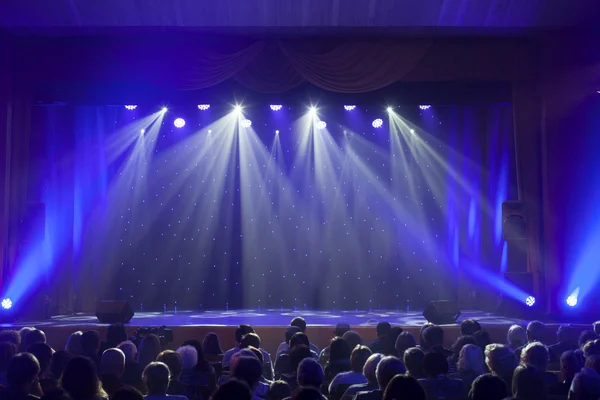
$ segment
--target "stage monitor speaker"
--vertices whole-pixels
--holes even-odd
[[[527,239],[527,222],[524,204],[519,201],[507,201],[502,203],[502,226],[503,238],[507,241],[521,239]]]
[[[457,319],[461,314],[459,307],[455,301],[445,300],[431,301],[423,312],[423,316],[428,320],[426,321],[433,323],[437,325],[444,324],[451,324],[456,323]]]
[[[128,324],[134,315],[134,311],[133,310],[127,301],[98,301],[96,308],[96,317],[100,323],[109,324],[121,323],[124,324]]]

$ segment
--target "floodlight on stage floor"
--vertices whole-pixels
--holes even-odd
[[[270,105],[270,109],[273,111],[280,111],[282,109],[282,105],[272,105],[274,104]]]
[[[178,118],[174,120],[174,126],[177,128],[181,128],[185,126],[185,120],[182,118]]]
[[[198,107],[199,110],[204,111],[209,109],[210,108],[210,104],[199,104]]]
[[[393,108],[389,106],[387,108],[387,112],[390,113],[392,113],[393,112]]]
[[[422,110],[427,110],[431,108],[431,105],[419,105],[419,108]]]
[[[578,301],[577,297],[572,295],[571,295],[567,297],[566,302],[569,307],[574,307],[577,305]]]
[[[167,107],[163,107],[161,111],[164,113],[168,111]]]
[[[354,105],[344,105],[344,109],[347,111],[351,111],[355,109],[357,107]]]
[[[244,128],[248,128],[252,125],[252,121],[248,119],[245,119],[240,122],[240,126]]]
[[[279,130],[275,130],[275,134],[279,134]]]
[[[125,108],[128,110],[135,110],[137,107],[137,105],[125,105]]]
[[[382,127],[383,123],[383,120],[379,118],[378,118],[374,120],[373,119],[372,125],[374,128],[378,128]]]

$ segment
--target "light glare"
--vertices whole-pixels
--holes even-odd
[[[280,111],[282,109],[282,105],[270,105],[270,109],[273,111]]]
[[[163,107],[162,110],[163,114],[164,113],[168,111],[167,107]]]
[[[315,106],[311,106],[309,109],[309,112],[310,116],[315,117],[317,114],[317,108]]]
[[[125,108],[128,110],[135,110],[137,107],[137,105],[125,105]]]
[[[237,114],[241,113],[242,109],[242,106],[240,105],[236,105],[234,109],[236,113],[239,113]]]
[[[419,105],[419,108],[422,110],[427,110],[431,108],[431,105]]]
[[[393,112],[393,108],[391,107],[387,107],[387,111],[388,113],[392,113]]]
[[[251,120],[247,119],[243,119],[245,120],[242,120],[240,124],[243,128],[247,128],[251,126],[252,123]]]
[[[383,123],[383,120],[379,118],[378,118],[374,120],[373,119],[372,125],[374,128],[378,128],[382,127]]]
[[[185,120],[182,118],[178,118],[174,120],[174,126],[177,128],[183,128],[181,127],[185,126]]]
[[[143,129],[142,130],[141,128],[140,133],[142,136],[145,132],[145,130]]]
[[[1,303],[2,308],[6,310],[8,310],[13,307],[12,306],[13,304],[10,298],[4,298]]]
[[[355,109],[357,107],[354,105],[344,105],[344,109],[347,111],[351,111]]]
[[[199,106],[198,104],[198,109],[204,111],[209,109],[210,108],[210,104],[200,104]]]
[[[325,129],[327,125],[325,121],[318,121],[316,124],[316,128],[319,129]]]
[[[535,297],[531,296],[528,296],[525,301],[525,302],[527,306],[531,307],[535,304],[536,300]]]
[[[577,297],[571,295],[567,297],[566,301],[567,305],[571,307],[575,307],[577,305],[578,301]]]

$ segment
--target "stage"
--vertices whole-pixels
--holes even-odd
[[[379,321],[387,321],[408,331],[417,337],[420,328],[426,321],[420,311],[377,310],[371,311],[326,311],[277,309],[255,310],[230,310],[165,312],[138,312],[127,326],[131,335],[137,326],[165,326],[172,329],[174,334],[174,342],[168,347],[177,347],[185,340],[194,338],[202,339],[207,332],[217,332],[224,350],[234,346],[234,330],[237,325],[244,323],[252,325],[261,338],[263,348],[272,353],[283,339],[285,330],[294,316],[303,316],[308,324],[307,333],[311,341],[320,348],[324,347],[332,336],[333,328],[338,322],[346,322],[363,337],[366,344],[375,338],[375,327]],[[95,316],[88,314],[54,316],[49,320],[31,321],[20,321],[13,324],[1,324],[2,329],[34,326],[43,330],[46,334],[50,345],[57,349],[63,348],[69,334],[75,331],[97,329],[104,337],[107,325],[99,324]],[[443,326],[446,332],[445,341],[448,347],[460,334],[460,321],[467,319],[477,319],[495,342],[505,343],[507,330],[513,324],[526,325],[527,321],[499,316],[479,311],[463,310],[457,324]],[[557,324],[548,324],[547,334],[550,343],[554,340]],[[579,325],[577,330],[590,329],[588,325]]]

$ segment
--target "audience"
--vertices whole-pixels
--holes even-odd
[[[248,356],[240,356],[232,359],[231,368],[231,377],[235,378],[246,383],[252,392],[255,393],[260,381],[262,374],[262,366],[255,356],[250,357]]]
[[[386,400],[446,398],[480,400],[499,400],[511,395],[517,400],[542,400],[549,398],[577,400],[600,399],[600,341],[596,332],[584,330],[579,337],[580,348],[575,344],[577,336],[572,325],[561,325],[557,331],[557,342],[547,348],[542,342],[545,326],[540,321],[531,321],[526,332],[518,325],[511,326],[506,337],[508,345],[494,343],[480,348],[489,338],[476,320],[465,320],[461,325],[461,334],[449,351],[444,348],[444,328],[427,323],[421,330],[421,345],[417,346],[411,334],[384,322],[376,327],[377,338],[369,347],[362,345],[362,338],[346,324],[336,326],[337,335],[324,350],[326,365],[324,370],[305,332],[306,322],[301,318],[294,318],[286,331],[286,342],[279,345],[278,358],[286,368],[279,381],[270,382],[263,367],[266,352],[260,348],[260,338],[248,324],[236,328],[237,348],[228,350],[230,373],[217,373],[206,356],[217,362],[222,353],[217,334],[206,334],[203,342],[191,339],[175,351],[160,351],[160,339],[154,335],[144,336],[138,349],[134,343],[124,339],[125,330],[122,325],[110,325],[106,342],[100,343],[98,331],[77,332],[71,335],[65,350],[54,352],[47,343],[44,331],[28,327],[20,331],[6,330],[0,334],[0,362],[0,400],[50,399],[63,400],[139,400],[144,393],[149,400],[265,399],[269,400],[310,399],[355,400]],[[403,356],[400,358],[373,353],[372,349]],[[17,347],[29,350],[17,354]],[[600,330],[600,322],[595,322],[594,329]],[[518,359],[510,347],[517,349]]]
[[[387,387],[389,382],[397,375],[406,373],[406,369],[403,363],[399,358],[392,356],[384,356],[379,362],[376,369],[376,377],[378,385],[378,388],[370,391],[360,392],[356,395],[355,400],[382,400],[384,392]]]
[[[83,400],[104,399],[108,398],[107,393],[103,390],[101,382],[98,376],[96,367],[92,359],[81,356],[75,356],[67,364],[60,381],[61,387],[67,391],[74,400]]]
[[[331,340],[329,348],[329,360],[325,369],[326,383],[331,382],[336,375],[342,372],[351,371],[350,361],[351,349],[346,340],[340,337],[336,337]]]
[[[208,332],[205,336],[202,342],[202,349],[205,356],[208,361],[212,363],[218,360],[223,356],[223,352],[220,343],[219,338],[217,334],[213,332]]]
[[[519,325],[514,324],[510,327],[507,334],[507,344],[511,350],[515,350],[523,346],[527,343],[527,338],[525,329]]]
[[[119,390],[125,387],[121,380],[125,369],[125,356],[121,349],[115,348],[109,348],[103,352],[101,362],[101,379],[103,388],[111,399],[118,390]]]
[[[397,336],[395,344],[396,356],[402,359],[406,350],[410,348],[415,348],[417,345],[414,336],[410,332],[404,331]]]
[[[50,369],[51,377],[57,381],[59,381],[66,366],[70,360],[73,356],[68,352],[63,350],[61,351],[53,352],[50,364]]]
[[[506,398],[509,396],[509,392],[505,382],[500,378],[492,374],[484,374],[479,376],[473,381],[469,395],[469,400],[501,400]]]
[[[428,351],[427,345],[424,338],[424,334],[425,330],[435,325],[433,323],[427,322],[421,326],[419,334],[419,348],[423,349],[423,353]]]
[[[535,367],[530,365],[520,365],[515,369],[512,384],[512,395],[519,400],[543,400],[548,397],[543,389],[544,383],[543,373]]]
[[[83,350],[82,346],[81,339],[83,332],[81,331],[74,332],[68,337],[65,348],[65,351],[69,352],[72,356],[81,355],[83,354]]]
[[[144,369],[137,361],[138,350],[135,344],[130,341],[124,341],[117,346],[124,354],[126,359],[124,372],[121,379],[122,383],[138,389],[139,390],[143,389],[142,377],[143,369]]]
[[[299,329],[297,330],[294,329],[290,331],[293,332],[290,336],[291,337],[294,333],[301,332],[305,334],[307,329],[307,324],[304,318],[300,317],[294,317],[290,323],[290,326]],[[280,354],[281,352],[289,349],[289,339],[287,335],[287,330],[286,333],[286,340],[279,345],[276,352],[276,356]],[[314,344],[310,344],[309,347],[311,350],[318,354],[320,350]]]
[[[266,400],[282,400],[292,396],[292,390],[290,387],[285,381],[278,380],[271,383],[267,392],[266,396]]]
[[[328,391],[331,395],[335,394],[338,385],[344,385],[344,392],[335,398],[340,398],[348,387],[354,384],[366,384],[366,378],[363,374],[363,369],[367,359],[373,354],[367,346],[357,345],[351,353],[350,362],[351,371],[341,372],[335,376],[329,385]]]
[[[7,386],[5,390],[0,391],[0,400],[35,400],[43,395],[38,378],[40,371],[40,367],[36,358],[31,353],[19,353],[13,357],[8,366],[6,378],[7,382]]]
[[[383,353],[385,350],[386,339],[390,332],[392,327],[389,322],[379,322],[376,327],[376,332],[377,338],[369,346],[373,354],[378,353]]]
[[[236,379],[229,379],[218,387],[211,397],[210,400],[253,400],[252,392],[251,391],[247,384],[243,382]]]
[[[425,354],[420,348],[411,348],[405,351],[403,360],[405,365],[407,369],[407,374],[412,377],[416,379],[422,379],[426,377],[423,371],[423,361]]]
[[[592,354],[586,357],[584,366],[579,373],[576,374],[572,382],[569,395],[570,400],[596,399],[600,398],[600,355]]]
[[[506,346],[501,344],[491,344],[485,347],[485,358],[486,364],[490,372],[503,380],[509,390],[512,388],[512,384],[514,371],[518,363],[516,358],[512,350]]]
[[[20,346],[21,342],[21,337],[18,331],[9,329],[5,330],[0,331],[0,342],[5,342],[13,344],[17,349]]]
[[[576,374],[580,371],[584,364],[583,356],[579,351],[565,351],[560,358],[560,370],[562,381],[554,387],[553,395],[564,396],[568,395],[571,385]]]
[[[578,348],[577,337],[573,328],[571,325],[560,325],[557,331],[557,343],[552,345],[548,346],[549,355],[551,364],[558,364],[560,360],[562,354],[567,351],[575,350]]]
[[[150,362],[145,368],[143,372],[143,381],[146,388],[147,388],[148,394],[145,398],[148,400],[160,400],[164,399],[177,400],[187,400],[186,396],[171,395],[167,395],[167,391],[170,383],[170,373],[167,365],[161,362]]]
[[[346,332],[351,330],[350,324],[345,323],[337,323],[334,332],[334,338],[339,337],[341,338]],[[330,350],[328,345],[319,353],[319,360],[323,366],[326,364],[330,356]]]
[[[585,330],[580,333],[578,344],[580,349],[584,349],[583,348],[587,342],[595,340],[599,338],[599,334],[598,336],[594,331],[589,330]]]
[[[28,352],[32,354],[38,361],[40,366],[39,381],[43,393],[58,389],[58,381],[51,376],[50,370],[50,366],[53,352],[50,346],[45,343],[34,343],[29,347]]]
[[[137,361],[142,369],[152,362],[154,362],[161,350],[160,340],[158,336],[153,334],[150,334],[144,337],[143,337],[140,343],[138,351],[138,356]]]
[[[425,391],[428,397],[435,398],[441,398],[446,397],[459,398],[467,396],[467,388],[464,382],[458,379],[453,379],[448,377],[448,365],[446,357],[440,352],[433,351],[426,354],[423,360],[423,368],[426,378],[418,380]]]
[[[484,359],[483,352],[479,346],[472,344],[467,344],[461,349],[457,365],[457,373],[450,377],[462,380],[470,388],[475,379],[481,375],[487,373]]]
[[[165,350],[158,355],[156,361],[164,363],[168,367],[170,374],[170,379],[169,386],[167,390],[167,394],[172,395],[185,395],[186,389],[184,385],[180,381],[183,366],[182,365],[182,359],[179,353],[175,351],[171,350]]]
[[[514,354],[518,360],[521,358],[521,353],[524,348],[528,344],[533,342],[537,342],[544,343],[545,329],[545,324],[539,321],[531,321],[527,326],[526,334],[527,338],[527,344],[526,344],[514,350]]]
[[[426,396],[425,392],[416,379],[412,377],[398,374],[387,385],[383,396],[383,400],[426,400]]]
[[[0,342],[0,385],[5,386],[7,385],[6,375],[7,375],[8,366],[10,362],[15,355],[17,351],[17,345],[11,342]]]
[[[19,352],[23,352],[28,348],[29,344],[25,342],[25,338],[27,334],[36,329],[33,327],[23,327],[18,331],[19,337],[20,337],[17,351]]]
[[[450,357],[453,353],[451,351],[446,349],[443,347],[444,341],[444,331],[442,327],[435,325],[426,328],[423,332],[423,337],[425,344],[426,348],[425,353],[432,352],[438,352],[446,357]]]
[[[235,334],[235,338],[237,345],[234,347],[226,351],[224,355],[223,354],[222,365],[223,369],[228,369],[230,362],[232,356],[239,351],[241,341],[244,336],[250,333],[254,333],[254,329],[249,325],[245,324],[241,324],[238,328],[236,328]]]

